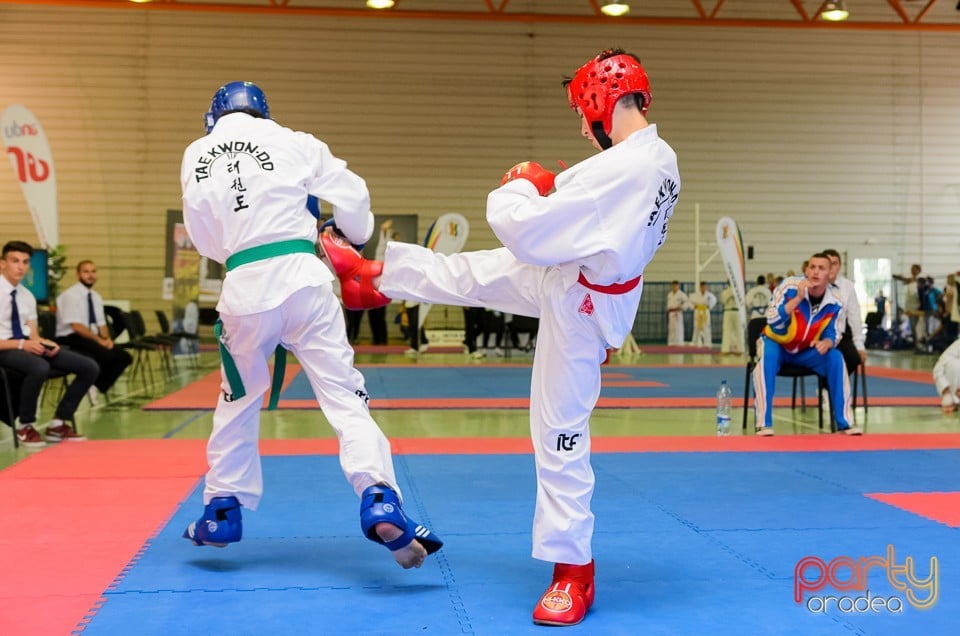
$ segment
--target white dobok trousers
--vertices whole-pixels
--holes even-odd
[[[262,496],[263,487],[260,456],[258,446],[260,410],[271,384],[271,375],[268,361],[279,343],[295,355],[308,379],[323,413],[338,436],[340,464],[344,474],[358,496],[369,486],[385,482],[398,492],[389,442],[369,413],[363,376],[353,367],[353,350],[348,343],[341,306],[329,282],[319,286],[303,288],[290,296],[277,308],[256,314],[237,316],[221,314],[224,338],[245,387],[246,396],[229,402],[224,396],[232,391],[221,366],[222,388],[213,419],[213,429],[207,445],[208,471],[204,494],[205,504],[217,496],[234,495],[245,508],[256,509]]]
[[[612,295],[596,292],[566,278],[560,268],[522,264],[505,248],[445,256],[415,245],[393,242],[388,246],[380,289],[387,296],[440,304],[483,307],[512,314],[539,318],[530,395],[530,427],[535,457],[537,492],[533,531],[533,557],[548,562],[584,565],[592,560],[591,542],[595,520],[589,505],[594,487],[594,474],[591,466],[589,419],[600,393],[600,368],[608,348],[618,348],[631,329],[641,294],[642,284],[626,294]]]

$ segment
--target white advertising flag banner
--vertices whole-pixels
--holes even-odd
[[[742,238],[738,227],[734,220],[728,217],[719,218],[716,228],[716,239],[722,259],[725,272],[734,294],[737,304],[741,330],[745,331],[746,327],[745,290],[745,264]]]
[[[42,248],[53,248],[59,244],[58,217],[55,174],[52,155],[45,132],[37,119],[30,110],[21,105],[11,105],[3,112],[0,125],[6,152],[22,190]]]

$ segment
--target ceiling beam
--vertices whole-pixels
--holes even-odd
[[[911,19],[899,0],[887,0],[888,8],[901,19],[888,22],[873,22],[850,20],[842,22],[826,22],[806,12],[801,0],[780,0],[793,6],[798,15],[792,19],[727,19],[718,16],[727,0],[718,0],[709,12],[701,0],[690,0],[697,16],[683,17],[625,16],[613,18],[600,14],[597,0],[584,0],[594,9],[590,15],[550,13],[518,13],[507,11],[510,0],[477,0],[476,11],[422,11],[409,9],[377,11],[359,7],[314,7],[291,4],[291,0],[261,0],[262,4],[232,4],[227,0],[216,3],[207,3],[190,0],[155,0],[149,3],[134,3],[127,0],[0,0],[0,4],[19,5],[53,6],[92,9],[110,9],[144,11],[173,11],[259,15],[269,14],[296,17],[346,17],[350,18],[506,22],[543,23],[568,23],[598,25],[620,25],[784,29],[815,29],[893,31],[960,32],[960,23],[938,23],[921,21],[938,0],[929,0],[915,18]]]

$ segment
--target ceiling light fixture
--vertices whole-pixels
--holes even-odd
[[[825,2],[821,9],[820,16],[822,19],[833,22],[844,21],[849,17],[849,12],[846,8],[843,0],[831,0],[826,2]]]
[[[617,17],[625,15],[631,10],[629,4],[620,2],[606,2],[601,7],[601,12],[608,16]]]
[[[393,7],[395,3],[394,0],[366,0],[366,7],[373,9],[389,9]]]

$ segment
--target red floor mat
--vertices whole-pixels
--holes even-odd
[[[900,509],[907,511],[954,528],[960,527],[960,492],[917,492],[913,493],[873,493],[866,496]]]
[[[64,443],[44,450],[0,472],[0,489],[4,494],[4,513],[0,520],[0,560],[5,574],[0,579],[0,629],[4,635],[70,634],[108,586],[193,489],[206,469],[202,440],[131,440],[112,442]]]

